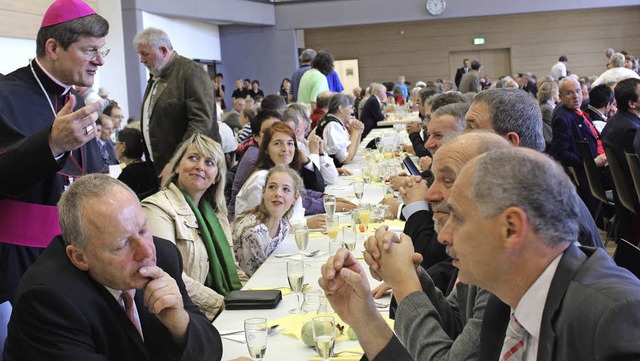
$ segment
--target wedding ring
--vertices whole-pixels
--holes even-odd
[[[87,135],[92,133],[94,129],[92,125],[89,125],[85,128],[86,132]]]

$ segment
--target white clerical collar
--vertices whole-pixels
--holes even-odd
[[[61,94],[63,95],[67,94],[71,88],[71,86],[68,86],[64,84],[58,80],[43,67],[36,57],[35,59],[34,59],[41,70],[54,82],[61,87],[64,88],[64,92]]]

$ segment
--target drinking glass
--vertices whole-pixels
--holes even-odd
[[[343,244],[342,242],[336,241],[330,241],[328,245],[329,256],[335,255],[340,248],[342,248]]]
[[[328,361],[332,355],[335,342],[335,321],[334,317],[328,316],[318,316],[313,318],[313,334],[316,345],[316,350],[322,359],[324,361]]]
[[[370,184],[371,180],[371,170],[367,167],[363,167],[362,172],[362,177],[364,181],[365,184]]]
[[[347,250],[352,251],[356,248],[357,232],[355,226],[351,225],[346,225],[342,227],[343,233],[342,242],[344,246]]]
[[[304,256],[303,252],[307,250],[309,238],[309,231],[306,225],[302,224],[294,225],[294,231],[296,244],[298,249],[300,253],[300,259],[302,260]]]
[[[365,158],[367,162],[369,162],[373,159],[374,155],[373,154],[373,150],[369,148],[366,148],[365,151]]]
[[[388,176],[388,170],[387,166],[383,164],[378,166],[378,176],[381,184],[385,184],[384,183]]]
[[[290,313],[295,314],[300,314],[304,313],[301,308],[301,299],[304,280],[304,263],[301,261],[288,261],[287,264],[287,272],[288,282],[291,289],[296,295],[296,307],[288,312]]]
[[[394,198],[394,191],[392,186],[390,185],[386,185],[388,186],[384,186],[384,199],[393,200]]]
[[[385,160],[391,160],[394,156],[394,147],[390,145],[384,147],[384,156]]]
[[[267,319],[258,317],[259,318],[249,318],[244,321],[244,329],[246,342],[250,357],[254,360],[261,361],[263,358],[266,351],[268,331]]]
[[[327,234],[331,240],[332,241],[336,241],[337,238],[339,233],[339,220],[337,216],[329,217],[327,214],[326,219],[326,226]]]
[[[359,225],[358,229],[361,233],[365,233],[368,229],[369,221],[370,223],[371,211],[371,205],[367,203],[364,203],[359,205],[358,213],[359,219]]]
[[[381,137],[376,137],[374,140],[378,154],[380,154],[382,153],[382,149],[381,147],[382,141]]]
[[[333,217],[335,213],[336,207],[336,197],[332,195],[327,195],[325,200],[324,201],[324,208],[326,213],[328,217]]]
[[[321,289],[315,289],[314,290],[310,290],[303,293],[303,298],[304,300],[302,305],[302,309],[305,313],[316,312],[320,304],[320,298],[323,294]]]
[[[353,183],[354,191],[355,195],[359,202],[360,202],[363,196],[364,190],[364,181],[354,181]]]

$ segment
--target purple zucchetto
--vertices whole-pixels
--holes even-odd
[[[50,5],[45,14],[41,24],[41,28],[62,23],[90,15],[96,14],[96,12],[86,3],[80,0],[57,0]]]

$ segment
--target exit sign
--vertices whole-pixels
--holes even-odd
[[[485,44],[485,38],[481,37],[479,38],[475,38],[473,39],[474,45],[481,45]]]

